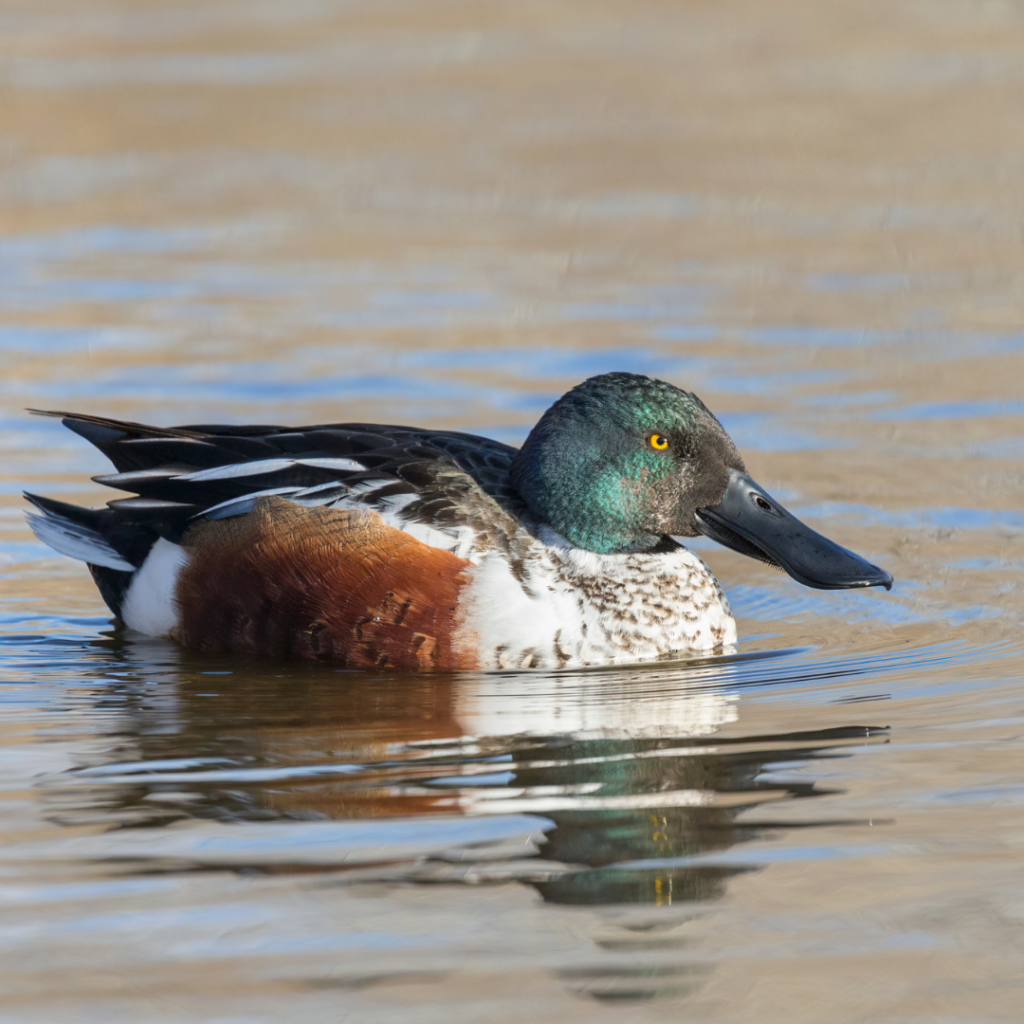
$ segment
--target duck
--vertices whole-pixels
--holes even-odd
[[[782,570],[801,584],[817,589],[891,588],[892,575],[806,526],[754,481],[722,424],[695,394],[646,375],[615,371],[587,379],[559,398],[541,417],[519,449],[489,438],[453,431],[355,422],[312,426],[232,425],[151,426],[88,414],[29,410],[55,418],[100,449],[117,470],[91,479],[129,494],[90,509],[27,492],[29,525],[38,539],[61,554],[84,561],[117,623],[142,634],[169,638],[196,652],[321,661],[352,669],[430,670],[568,668],[720,652],[737,643],[736,625],[725,592],[703,559],[684,542],[700,535]]]

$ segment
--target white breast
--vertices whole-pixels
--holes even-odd
[[[481,667],[502,668],[573,666],[644,660],[677,651],[708,651],[736,642],[736,629],[726,597],[703,560],[683,547],[666,553],[599,555],[574,547],[553,531],[544,531],[525,561],[515,566],[504,557],[490,554],[472,571],[472,581],[465,595],[464,642],[478,649]]]

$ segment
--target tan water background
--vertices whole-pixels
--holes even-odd
[[[6,1022],[663,1022],[982,1022],[1024,1019],[1024,4],[1007,0],[607,2],[0,0],[0,1021]],[[619,671],[408,678],[198,657],[116,631],[84,568],[36,544],[23,523],[22,488],[96,505],[111,495],[88,481],[105,460],[55,421],[29,418],[25,407],[66,408],[158,423],[375,421],[458,427],[517,442],[555,396],[587,376],[612,369],[651,373],[696,391],[726,424],[755,477],[816,528],[892,571],[893,593],[819,593],[708,542],[699,548],[731,595],[743,639],[729,657]]]

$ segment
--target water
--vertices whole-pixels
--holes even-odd
[[[0,10],[0,832],[0,1017],[4,1022],[553,1021],[1017,1022],[1024,1004],[1024,600],[1024,343],[1020,262],[1024,12],[1012,2],[830,5],[561,5],[132,3],[31,2]],[[699,546],[732,597],[742,641],[728,656],[612,670],[404,677],[196,655],[115,630],[84,569],[36,544],[22,521],[21,489],[99,504],[104,459],[54,421],[26,416],[24,407],[67,408],[153,422],[372,420],[455,427],[517,443],[553,398],[586,376],[613,368],[655,374],[696,391],[725,422],[755,477],[805,520],[895,574],[892,593],[818,593],[709,542]]]

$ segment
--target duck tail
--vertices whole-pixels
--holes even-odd
[[[39,514],[30,512],[25,515],[36,538],[61,554],[89,563],[124,572],[134,572],[137,566],[112,544],[104,529],[107,510],[89,509],[26,492],[23,497],[39,510]]]
[[[24,496],[39,512],[25,514],[29,525],[36,538],[60,554],[86,562],[104,601],[116,616],[120,616],[125,597],[140,567],[157,539],[157,534],[143,526],[125,521],[110,509],[91,509],[26,492]]]

